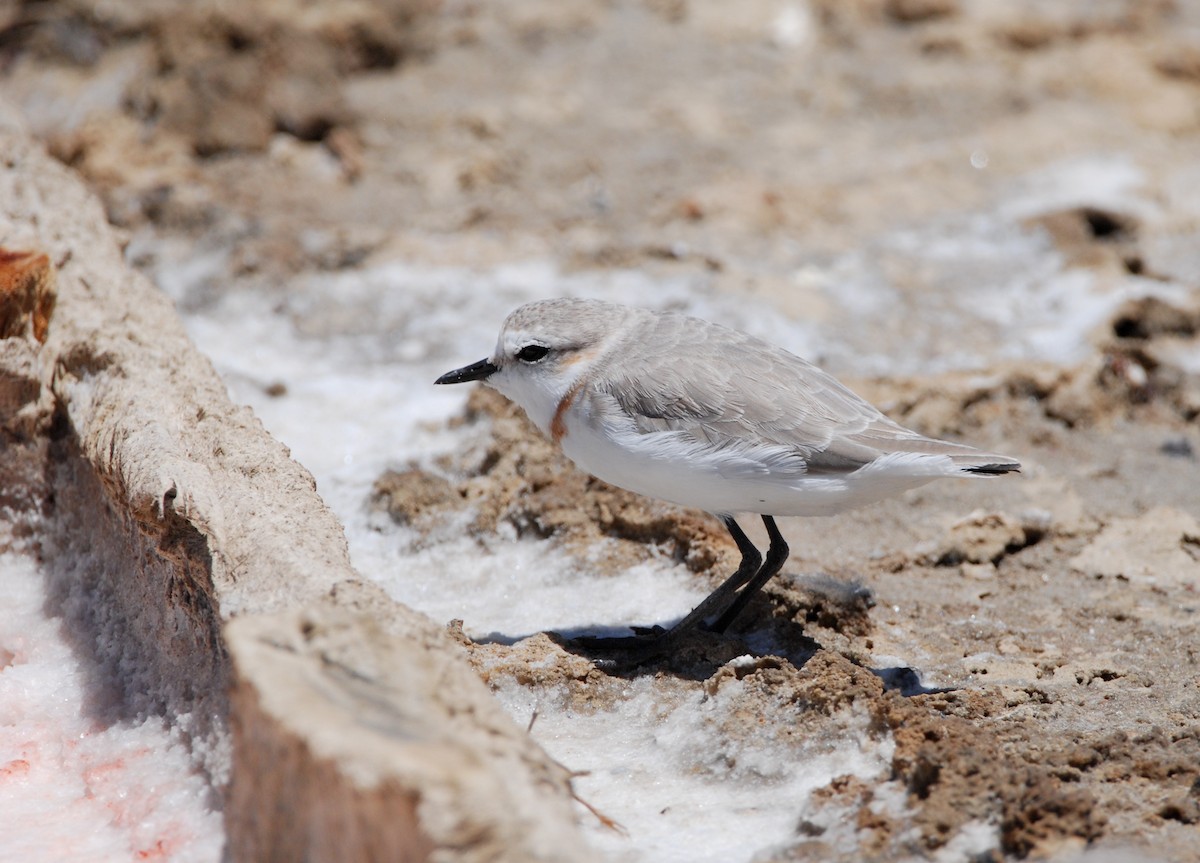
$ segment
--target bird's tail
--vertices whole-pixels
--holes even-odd
[[[951,456],[952,460],[961,471],[970,475],[985,476],[996,476],[1020,472],[1020,463],[1009,457],[991,454],[980,453],[968,455],[956,454]]]
[[[964,444],[924,437],[914,436],[914,438],[892,442],[891,447],[894,451],[904,451],[946,456],[954,467],[963,473],[975,476],[997,476],[1020,471],[1021,464],[1015,459],[1005,455],[985,452]]]

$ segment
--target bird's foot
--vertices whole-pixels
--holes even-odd
[[[606,650],[611,649],[624,649],[654,642],[672,634],[673,630],[668,630],[661,626],[655,625],[650,627],[636,626],[629,627],[634,634],[630,636],[580,636],[570,640],[573,644],[590,649]]]
[[[661,630],[657,633],[651,630],[643,630],[635,629],[635,634],[630,636],[607,637],[595,636],[580,636],[571,640],[572,644],[590,650],[604,651],[637,648],[657,643],[665,630]]]
[[[678,633],[674,630],[667,630],[660,626],[652,627],[631,627],[635,635],[614,637],[582,636],[570,640],[572,644],[588,652],[619,654],[623,661],[644,661],[664,654],[674,645]]]

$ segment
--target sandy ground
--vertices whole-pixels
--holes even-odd
[[[682,277],[813,328],[815,356],[906,425],[1019,456],[1027,467],[1021,479],[930,487],[844,518],[785,524],[794,558],[730,635],[698,637],[672,658],[635,670],[606,672],[545,634],[507,644],[462,642],[493,686],[565,690],[578,711],[610,710],[632,683],[648,681],[668,698],[739,696],[720,721],[729,740],[769,734],[801,758],[823,739],[851,732],[895,743],[883,782],[841,777],[817,791],[789,842],[755,858],[784,860],[1063,858],[1088,847],[1097,859],[1200,860],[1200,669],[1196,654],[1200,537],[1196,423],[1200,402],[1200,7],[1198,2],[989,2],[966,0],[538,2],[326,4],[271,0],[241,3],[14,3],[0,12],[3,85],[53,152],[87,176],[129,238],[128,254],[191,312],[238,291],[286,298],[290,281],[391,261],[477,267],[548,258],[565,273],[634,268],[666,278]],[[469,530],[484,535],[504,525],[578,555],[598,576],[654,555],[674,556],[706,589],[730,569],[736,551],[711,518],[636,499],[576,474],[503,400],[477,392],[457,424],[476,429],[480,444],[460,457],[380,477],[375,503],[411,526],[434,532],[452,509],[472,506]],[[355,332],[350,312],[307,322],[316,332]],[[587,550],[603,537],[613,553],[599,563]],[[1073,284],[1098,303],[1069,303]]]

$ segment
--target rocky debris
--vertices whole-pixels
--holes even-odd
[[[38,120],[45,143],[56,157],[79,170],[102,197],[111,222],[133,231],[149,223],[198,233],[206,238],[240,238],[241,250],[234,263],[243,273],[276,266],[296,268],[300,231],[282,228],[274,235],[257,214],[247,214],[214,188],[211,163],[250,154],[265,156],[306,186],[355,183],[363,170],[359,116],[345,90],[354,79],[396,67],[430,50],[438,0],[400,0],[315,6],[302,0],[264,0],[230,4],[217,0],[98,4],[72,0],[61,3],[21,3],[0,21],[0,67],[12,98],[35,105],[71,105]]]
[[[1182,299],[1173,301],[1152,295],[1124,302],[1095,332],[1098,351],[1076,367],[1023,363],[995,369],[988,374],[952,373],[908,381],[900,379],[855,382],[853,387],[900,422],[930,435],[964,435],[980,429],[1051,424],[1071,428],[1109,424],[1119,420],[1167,415],[1189,422],[1200,415],[1200,377],[1192,369],[1193,357],[1200,348],[1200,301]]]
[[[0,426],[6,434],[18,437],[31,437],[33,431],[28,422],[31,418],[27,414],[26,409],[40,400],[42,389],[36,351],[21,339],[2,339],[0,343]]]
[[[551,634],[539,633],[512,645],[475,643],[464,637],[464,646],[468,647],[471,660],[484,680],[495,688],[503,678],[509,678],[523,686],[551,689],[566,685],[570,693],[572,706],[578,707],[589,703],[595,710],[597,702],[606,700],[605,689],[610,681],[609,676],[597,668],[593,660],[570,653]]]
[[[581,850],[560,845],[574,830],[569,771],[546,757],[523,729],[517,731],[470,673],[459,674],[461,658],[427,620],[382,599],[376,591],[355,588],[333,601],[278,615],[240,617],[228,630],[236,673],[232,694],[234,774],[227,808],[230,843],[241,859],[416,860],[448,855],[457,862],[526,859],[556,845],[565,860]],[[524,790],[513,799],[513,778],[529,775],[538,786],[565,794],[551,805]],[[416,642],[432,659],[423,662],[406,655]],[[503,799],[504,817],[493,821],[488,814]]]
[[[1127,581],[1139,581],[1165,589],[1194,591],[1200,587],[1200,522],[1192,515],[1172,507],[1157,507],[1143,515],[1111,522],[1078,554],[1070,560],[1071,569],[1096,578],[1115,578]]]
[[[1143,341],[1169,336],[1191,337],[1200,335],[1200,300],[1189,306],[1169,302],[1163,298],[1151,295],[1130,300],[1121,307],[1113,318],[1111,324],[1112,333],[1116,338]]]
[[[997,564],[1007,555],[1015,553],[1039,541],[1045,533],[1044,528],[1039,519],[1028,520],[1024,522],[1007,514],[978,510],[954,523],[949,530],[947,536],[932,559],[938,566],[954,566],[965,563],[974,564]]]
[[[54,268],[45,254],[0,248],[0,339],[9,339],[28,335],[41,344],[45,342],[49,323],[57,297]]]
[[[710,695],[716,695],[726,683],[735,680],[750,684],[742,687],[743,696],[749,701],[776,700],[804,713],[810,712],[828,716],[856,704],[862,706],[883,697],[884,686],[878,677],[834,652],[819,651],[799,668],[781,657],[759,657],[739,660],[728,664],[704,682],[704,690]],[[753,712],[748,703],[747,713]]]
[[[981,860],[1052,858],[1066,850],[1083,848],[1103,835],[1111,820],[1120,817],[1119,789],[1150,780],[1175,790],[1159,818],[1185,821],[1191,811],[1189,785],[1197,774],[1195,731],[1170,735],[1157,728],[1135,737],[1123,732],[1100,735],[1060,749],[1030,741],[992,720],[989,694],[945,692],[906,698],[868,686],[858,688],[852,703],[868,709],[877,725],[889,730],[895,742],[890,775],[884,782],[870,783],[844,776],[817,791],[798,831],[801,837],[780,859],[852,861],[868,849],[873,859],[906,859],[915,836],[925,856],[951,855],[967,834],[984,835],[984,846],[993,841],[995,850],[974,856]],[[862,673],[833,656],[813,670],[832,689],[853,694]],[[858,852],[846,853],[847,836],[843,835],[848,824]],[[1085,773],[1098,781],[1094,787],[1080,782]],[[819,653],[810,665],[827,656]]]
[[[808,627],[816,626],[839,633],[855,636],[866,636],[872,629],[870,611],[876,603],[872,590],[861,581],[842,579],[826,574],[819,574],[790,576],[785,573],[778,576],[766,588],[774,604],[794,620]]]
[[[4,549],[13,539],[31,536],[49,495],[44,466],[48,451],[48,433],[53,420],[53,402],[43,380],[46,371],[39,357],[41,343],[45,342],[57,297],[55,271],[48,256],[43,253],[0,248],[0,526],[0,549]]]
[[[30,439],[35,435],[29,408],[41,401],[42,385],[38,355],[39,344],[45,342],[50,319],[57,297],[54,268],[45,254],[0,248],[0,426],[5,434],[6,443]],[[10,483],[4,482],[0,487],[8,488]]]
[[[419,25],[437,5],[429,0],[395,0],[318,9],[298,0],[242,4],[172,1],[149,4],[114,4],[104,7],[72,0],[55,4],[26,4],[5,24],[5,49],[11,63],[29,56],[86,68],[96,66],[106,52],[145,46],[143,74],[132,75],[121,100],[129,114],[144,123],[186,139],[199,157],[235,150],[265,150],[274,132],[282,131],[305,140],[320,140],[333,129],[353,121],[341,92],[341,77],[349,73],[390,68],[424,49]]]
[[[910,805],[917,800],[915,818],[923,825],[922,835],[930,851],[952,838],[964,825],[976,820],[1000,823],[1000,847],[1005,853],[1023,857],[1048,841],[1053,849],[1064,836],[1077,836],[1087,842],[1100,834],[1103,823],[1089,794],[1058,779],[1046,765],[1040,765],[1034,752],[1013,759],[993,732],[974,721],[942,713],[960,700],[954,693],[891,700],[884,709],[884,720],[892,729],[896,744],[892,773],[908,792]]]
[[[884,4],[884,13],[892,20],[906,24],[925,22],[953,16],[959,13],[960,9],[959,0],[888,0]]]
[[[399,524],[404,525],[441,515],[445,509],[462,507],[465,501],[452,483],[443,477],[414,467],[401,471],[387,471],[377,479],[373,487],[370,505],[386,512]]]
[[[1139,221],[1135,216],[1095,207],[1085,206],[1039,214],[1026,220],[1026,226],[1045,230],[1066,259],[1067,266],[1097,269],[1114,268],[1119,271],[1140,275],[1145,271],[1145,264],[1137,249]]]

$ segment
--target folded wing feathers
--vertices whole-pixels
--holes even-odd
[[[1020,464],[1006,456],[986,453],[966,445],[926,437],[897,424],[818,367],[787,352],[731,330],[692,327],[690,318],[663,319],[657,337],[661,352],[629,374],[598,375],[608,383],[598,387],[604,395],[614,400],[642,433],[681,432],[701,446],[737,451],[749,459],[756,450],[760,470],[786,473],[847,474],[891,452],[947,456],[965,475],[992,476],[1019,471]],[[709,377],[701,383],[692,375],[680,373],[677,350],[694,356]]]

